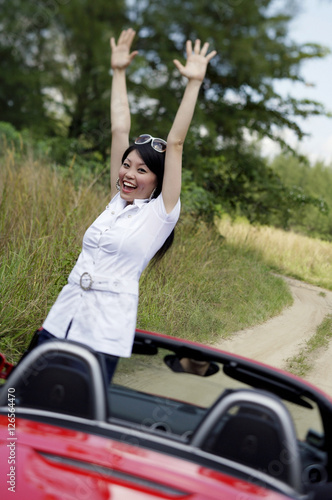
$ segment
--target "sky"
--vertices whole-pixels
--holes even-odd
[[[332,0],[301,0],[301,10],[295,17],[289,27],[289,35],[292,40],[303,43],[308,42],[318,43],[328,47],[332,50]],[[284,82],[275,87],[277,91],[299,98],[308,98],[323,103],[328,110],[332,113],[332,53],[321,60],[305,61],[302,66],[300,73],[311,86],[305,86],[299,83]],[[303,131],[310,133],[310,137],[302,139],[300,143],[292,132],[286,132],[285,137],[290,145],[310,159],[311,163],[322,161],[327,165],[332,165],[332,118],[317,116],[303,120],[299,118],[297,121]],[[263,143],[263,153],[270,155],[278,153],[278,147],[267,138]]]

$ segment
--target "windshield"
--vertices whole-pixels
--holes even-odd
[[[221,363],[215,362],[204,365],[203,361],[179,358],[173,352],[163,348],[159,348],[157,354],[134,354],[129,358],[120,358],[110,389],[110,410],[111,418],[119,418],[136,425],[143,425],[181,435],[189,436],[201,421],[208,410],[225,391],[244,388],[252,388],[251,385],[239,381],[225,374]],[[305,440],[309,430],[322,434],[323,430],[319,411],[316,404],[312,401],[308,401],[308,408],[283,400],[292,415],[298,439]]]

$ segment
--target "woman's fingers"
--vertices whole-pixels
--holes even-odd
[[[206,57],[207,61],[209,62],[217,53],[216,49],[215,51],[214,49],[213,51],[209,53]]]
[[[186,44],[186,48],[187,56],[188,58],[192,53],[192,44],[191,40],[187,40]]]
[[[195,54],[199,54],[200,52],[201,41],[198,39],[196,39],[194,47],[194,52]]]
[[[182,72],[184,68],[184,67],[181,62],[176,59],[174,60],[173,61],[173,62],[176,67],[179,71],[181,74]]]
[[[201,55],[205,56],[207,53],[209,47],[209,43],[207,42],[205,42],[203,46],[201,51]]]
[[[112,49],[113,49],[117,46],[122,45],[126,45],[129,49],[132,44],[133,41],[136,34],[136,31],[131,28],[127,29],[129,30],[124,30],[121,32],[117,42],[117,44],[114,37],[113,38],[112,36],[110,41]]]

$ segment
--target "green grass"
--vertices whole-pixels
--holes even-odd
[[[313,365],[316,357],[322,349],[326,349],[327,348],[332,337],[332,315],[328,315],[323,321],[317,329],[316,333],[309,339],[297,355],[287,360],[287,370],[302,377],[303,377],[309,372]]]
[[[25,158],[21,161],[8,155],[0,159],[0,266],[0,350],[4,351],[10,359],[16,359],[28,343],[34,331],[41,326],[42,322],[60,290],[66,282],[69,273],[79,253],[82,236],[90,221],[100,212],[102,205],[106,206],[106,195],[92,185],[76,190],[69,178],[65,179],[47,165],[37,162],[30,158]]]
[[[242,220],[232,222],[227,218],[217,222],[214,228],[183,214],[177,226],[175,242],[170,250],[159,264],[146,270],[141,279],[137,327],[211,344],[229,336],[235,331],[262,323],[292,303],[292,297],[283,279],[274,275],[274,271],[332,290],[332,244],[268,227],[255,227]],[[0,349],[12,363],[17,361],[28,344],[35,330],[39,328],[56,298],[79,254],[82,238],[86,228],[105,207],[109,200],[108,187],[101,183],[103,173],[97,178],[89,179],[85,173],[83,182],[77,183],[77,168],[61,171],[30,155],[20,157],[12,150],[7,150],[0,159]],[[318,353],[327,346],[332,336],[332,316],[328,316],[313,336],[299,353],[288,361],[288,369],[302,377],[309,371]]]
[[[233,222],[226,216],[216,222],[217,227],[227,240],[237,246],[246,247],[257,253],[264,262],[272,269],[285,275],[291,276],[298,279],[327,289],[332,290],[332,243],[312,238],[289,231],[285,231],[267,226],[253,226],[243,219]]]
[[[159,264],[146,270],[141,278],[138,317],[138,327],[202,342],[212,343],[241,329],[256,325],[279,313],[293,301],[285,282],[270,271],[277,271],[332,290],[332,244],[267,227],[255,227],[242,220],[232,223],[227,217],[218,222],[216,229],[183,214],[177,226],[175,244]],[[0,349],[12,361],[16,361],[29,342],[35,330],[39,328],[56,298],[78,256],[84,231],[105,206],[109,198],[108,187],[102,184],[99,178],[85,179],[81,184],[77,184],[77,172],[67,171],[66,175],[32,156],[19,157],[10,149],[1,158],[0,175]],[[315,355],[331,338],[331,318],[329,317],[300,353],[289,361],[289,369],[301,375],[309,370]]]
[[[78,256],[84,231],[94,219],[106,206],[109,196],[108,188],[95,178],[77,187],[69,171],[65,178],[51,166],[30,156],[18,159],[11,150],[0,159],[0,350],[12,361],[17,360],[29,342],[35,330],[40,327],[61,288],[66,282],[68,275]],[[283,280],[272,275],[257,253],[249,248],[229,242],[220,236],[217,229],[183,216],[177,227],[175,243],[163,260],[156,266],[145,271],[140,284],[140,298],[138,314],[138,327],[204,342],[212,342],[239,329],[259,323],[278,313],[293,300]]]
[[[227,337],[231,332],[263,322],[268,318],[279,313],[285,305],[289,305],[292,299],[283,280],[270,274],[267,267],[256,257],[255,253],[226,243],[214,229],[203,224],[195,224],[189,220],[183,220],[177,228],[176,242],[170,252],[157,268],[151,270],[142,277],[138,322],[139,327],[146,328],[202,342],[213,342],[222,337]]]

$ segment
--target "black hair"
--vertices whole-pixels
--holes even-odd
[[[152,198],[157,198],[160,194],[162,189],[162,185],[164,173],[165,159],[165,153],[161,153],[156,151],[151,147],[151,143],[147,143],[145,144],[134,144],[128,147],[124,153],[122,157],[122,164],[128,156],[132,151],[136,150],[146,165],[157,177],[157,186],[153,194]],[[161,248],[157,251],[152,260],[152,264],[154,264],[161,260],[167,251],[171,246],[174,240],[174,228],[171,233],[166,240]]]

